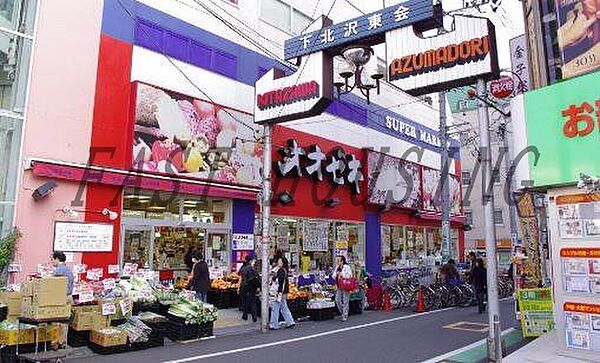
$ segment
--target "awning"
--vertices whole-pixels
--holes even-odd
[[[255,200],[260,188],[247,186],[230,185],[212,181],[188,179],[175,175],[161,175],[135,171],[131,171],[50,160],[36,159],[30,159],[34,176],[68,180],[79,182],[87,182],[151,190],[155,190],[185,194],[200,195],[207,197],[213,197],[250,200]]]

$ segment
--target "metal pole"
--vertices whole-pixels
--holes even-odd
[[[451,257],[450,242],[450,216],[449,193],[449,166],[448,143],[448,133],[446,113],[446,96],[445,91],[438,92],[439,102],[439,127],[441,146],[440,152],[441,156],[441,214],[442,256],[444,263]]]
[[[270,271],[269,258],[270,236],[270,213],[271,191],[271,174],[272,154],[271,150],[272,146],[272,125],[268,123],[264,127],[264,142],[263,165],[263,189],[262,193],[263,197],[262,220],[262,239],[260,247],[261,260],[261,329],[263,333],[268,332],[269,312],[268,308],[269,290],[269,275]]]
[[[495,362],[501,362],[502,356],[497,354],[501,342],[496,340],[496,330],[501,331],[498,295],[497,274],[496,232],[494,218],[494,198],[493,187],[488,192],[488,186],[492,186],[492,161],[490,145],[488,105],[483,101],[486,97],[486,87],[484,79],[478,79],[477,84],[477,92],[480,99],[480,104],[478,110],[478,114],[480,137],[480,152],[481,166],[483,171],[482,176],[482,201],[484,208],[485,232],[487,267],[488,307],[488,360]],[[497,324],[495,321],[496,316],[498,320]]]

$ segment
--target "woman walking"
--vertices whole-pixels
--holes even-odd
[[[280,312],[283,316],[285,321],[286,328],[295,328],[295,322],[289,309],[287,303],[287,295],[289,291],[289,263],[285,257],[278,257],[276,269],[276,278],[274,282],[277,287],[270,318],[270,329],[275,330],[279,329],[279,320]]]
[[[345,284],[346,281],[352,279],[353,275],[351,267],[347,263],[345,256],[339,256],[337,262],[337,266],[335,275],[337,284],[336,299],[336,304],[338,308],[342,315],[342,320],[345,321],[348,319],[350,290]]]
[[[248,317],[248,314],[251,313],[253,322],[257,322],[257,309],[256,294],[259,282],[257,273],[255,267],[255,259],[249,256],[245,260],[245,261],[239,272],[241,276],[241,281],[239,291],[241,298],[243,312],[242,319],[247,321]]]
[[[195,252],[192,255],[192,259],[193,265],[191,274],[192,274],[191,280],[189,282],[187,288],[196,292],[196,298],[204,302],[207,302],[207,292],[210,286],[210,280],[208,266],[207,264],[199,253]]]
[[[485,310],[485,298],[487,287],[487,272],[484,263],[483,259],[477,258],[475,266],[472,271],[472,278],[471,282],[475,289],[475,294],[477,299],[478,309],[479,314],[482,314]]]

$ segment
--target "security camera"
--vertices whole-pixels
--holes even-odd
[[[104,208],[102,211],[102,214],[109,217],[110,220],[113,221],[117,219],[118,217],[118,213],[110,210],[108,208]]]

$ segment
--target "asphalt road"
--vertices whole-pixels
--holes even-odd
[[[337,320],[317,322],[308,321],[299,323],[296,329],[285,329],[263,335],[259,333],[247,333],[242,335],[219,337],[209,340],[185,344],[171,344],[164,347],[135,352],[67,360],[71,362],[171,362],[175,363],[194,362],[279,362],[283,360],[287,363],[326,362],[421,362],[460,348],[485,338],[487,334],[481,324],[487,324],[487,315],[478,315],[475,307],[432,312],[418,315],[408,312],[367,312],[359,316],[351,316],[347,323]],[[512,301],[501,301],[502,329],[519,326],[514,318]],[[472,330],[449,329],[444,327],[462,322],[475,323],[461,327]]]

